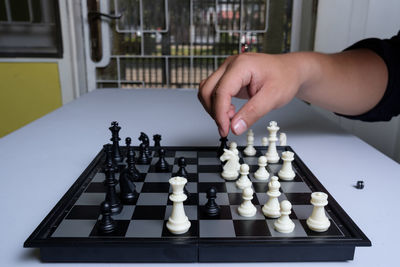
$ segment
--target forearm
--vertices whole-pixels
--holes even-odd
[[[300,67],[301,84],[296,96],[301,99],[313,104],[335,112],[347,115],[357,115],[365,113],[374,107],[381,99],[385,91],[388,80],[388,73],[387,68],[383,60],[372,51],[365,49],[359,49],[333,54],[325,54],[309,52],[297,53],[295,60]]]

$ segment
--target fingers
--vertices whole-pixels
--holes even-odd
[[[224,73],[226,69],[229,64],[235,57],[236,56],[232,56],[227,58],[223,64],[212,74],[206,79],[202,81],[201,82],[199,86],[198,98],[207,112],[212,116],[212,95],[215,90],[219,80]]]
[[[259,119],[273,109],[273,105],[274,101],[273,91],[262,88],[252,97],[249,100],[234,116],[231,121],[231,128],[232,132],[236,135],[240,135],[244,132]]]

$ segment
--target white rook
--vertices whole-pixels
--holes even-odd
[[[281,169],[278,173],[279,178],[283,180],[288,181],[293,180],[295,176],[295,172],[293,170],[292,166],[292,162],[294,159],[294,153],[289,151],[284,151],[286,152],[282,152],[282,156],[283,164]]]
[[[173,193],[168,197],[173,203],[172,212],[170,216],[166,225],[167,229],[173,234],[183,234],[187,232],[190,228],[191,224],[186,215],[184,209],[183,203],[187,198],[183,191],[184,186],[187,182],[187,179],[182,177],[177,176],[170,179],[169,178],[169,182],[172,187]]]
[[[319,232],[323,232],[327,230],[330,226],[330,222],[325,213],[325,209],[324,208],[328,203],[327,199],[328,195],[322,192],[315,192],[311,194],[311,203],[314,207],[311,215],[307,220],[306,222],[309,228],[314,231]]]

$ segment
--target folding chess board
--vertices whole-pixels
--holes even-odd
[[[260,261],[339,261],[352,260],[356,246],[371,246],[371,242],[344,211],[310,171],[296,153],[293,165],[296,175],[293,181],[280,181],[282,193],[278,200],[288,199],[293,205],[291,217],[295,224],[295,231],[289,234],[282,234],[273,229],[274,219],[267,219],[260,210],[267,200],[268,182],[257,181],[252,174],[256,171],[258,156],[266,153],[266,147],[256,147],[258,155],[251,157],[242,156],[241,160],[250,166],[250,178],[253,182],[254,194],[253,203],[257,209],[256,216],[249,218],[238,215],[237,208],[242,201],[241,190],[236,187],[235,182],[228,182],[220,177],[222,167],[217,155],[217,147],[166,147],[166,160],[172,165],[169,173],[156,173],[154,166],[158,159],[154,157],[150,165],[136,165],[142,176],[136,187],[139,194],[132,205],[124,205],[121,213],[113,217],[117,224],[116,230],[110,234],[103,234],[99,229],[100,204],[105,198],[106,189],[104,184],[105,176],[101,169],[106,159],[102,150],[49,214],[25,242],[24,246],[40,248],[41,260],[55,262],[247,262]],[[185,235],[172,235],[165,226],[172,209],[172,203],[168,198],[171,189],[168,180],[178,169],[177,162],[179,157],[185,157],[189,174],[187,186],[190,196],[184,204],[186,214],[191,222],[191,228]],[[325,211],[331,223],[329,230],[320,234],[307,229],[306,221],[314,208],[310,203],[310,193],[320,191],[327,193],[329,203]],[[210,217],[205,214],[203,207],[206,202],[206,192],[213,185],[218,190],[216,202],[222,207],[218,217]],[[276,175],[283,163],[268,164],[267,168],[270,173]],[[294,151],[288,146],[278,147],[278,153],[285,151]],[[243,152],[243,147],[238,148]]]

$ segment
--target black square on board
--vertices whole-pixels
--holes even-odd
[[[66,219],[89,220],[96,220],[99,218],[100,212],[100,206],[79,205],[78,205],[74,206],[66,217]]]
[[[232,220],[232,216],[230,206],[222,205],[220,205],[220,213],[216,216],[211,216],[207,215],[205,210],[205,206],[204,205],[200,207],[198,215],[200,217],[197,219],[202,220]]]
[[[236,237],[237,236],[258,236],[262,237],[265,236],[269,236],[271,235],[268,228],[267,224],[265,220],[233,220]]]
[[[162,233],[162,237],[182,238],[195,238],[199,236],[198,229],[198,221],[196,220],[190,220],[191,224],[190,228],[189,228],[188,232],[185,233],[180,235],[176,235],[171,233],[166,226],[166,224],[168,220],[165,220],[164,223]]]
[[[148,173],[159,173],[157,170],[156,172],[155,165],[151,165],[148,171]],[[161,172],[164,173],[171,173],[173,168],[173,165],[171,165],[168,167],[168,171]]]
[[[254,191],[257,193],[266,193],[268,190],[268,183],[266,182],[255,182],[253,183]]]
[[[285,193],[286,198],[290,201],[292,205],[310,205],[311,195],[310,193]]]
[[[85,192],[90,193],[106,193],[107,189],[103,182],[93,182],[88,185],[88,186],[85,190]]]
[[[221,183],[223,182],[219,183],[198,183],[198,192],[201,193],[207,193],[208,190],[213,186],[215,187],[218,193],[227,192],[225,183]]]
[[[198,182],[198,174],[196,173],[188,173],[188,177],[186,177],[188,183],[189,182]],[[178,176],[176,173],[173,173],[171,176],[171,177]]]
[[[169,190],[170,184],[167,182],[147,182],[149,183],[144,183],[142,188],[141,193],[165,193],[169,192]]]
[[[327,236],[325,237],[340,236],[344,236],[331,219],[330,221],[331,224],[327,231],[323,232],[317,232],[310,230],[306,222],[306,220],[299,220],[308,236],[318,237],[322,237]]]
[[[133,220],[141,220],[139,219],[146,220],[163,220],[165,216],[165,214],[166,206],[136,206],[132,217]]]
[[[115,220],[116,226],[115,230],[113,232],[109,233],[105,233],[101,232],[99,228],[100,226],[100,221],[97,221],[91,233],[90,232],[90,237],[100,236],[103,237],[109,237],[107,236],[114,237],[124,237],[128,228],[130,221],[128,220]]]
[[[198,168],[198,173],[221,173],[223,169],[222,170],[222,165],[198,165],[197,170]]]
[[[217,151],[199,151],[198,154],[198,158],[218,158],[217,153]]]

